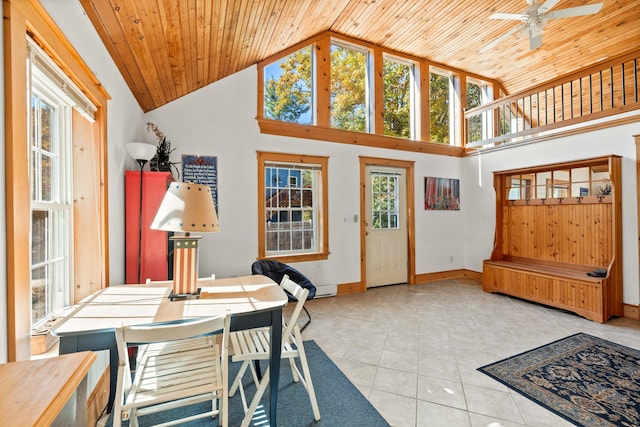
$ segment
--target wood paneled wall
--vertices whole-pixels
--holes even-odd
[[[504,255],[533,258],[542,260],[607,268],[613,258],[612,213],[612,204],[604,202],[592,204],[566,204],[523,206],[503,206],[503,221],[502,246]]]

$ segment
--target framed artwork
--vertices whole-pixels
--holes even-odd
[[[182,155],[182,176],[184,182],[190,182],[209,186],[211,190],[216,211],[218,212],[217,164],[217,157],[212,156]]]
[[[459,179],[455,179],[434,177],[425,177],[424,204],[424,210],[460,210],[460,188]]]

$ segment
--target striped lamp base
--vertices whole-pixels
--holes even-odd
[[[198,259],[197,254],[199,236],[172,236],[170,239],[174,241],[174,267],[173,298],[182,296],[184,297],[193,296],[198,294],[197,280],[198,270]]]

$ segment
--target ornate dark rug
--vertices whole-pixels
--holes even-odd
[[[640,351],[583,333],[579,333],[503,360],[478,368],[479,370],[572,423],[579,426],[640,426]]]

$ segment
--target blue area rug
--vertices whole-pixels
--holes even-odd
[[[302,384],[293,382],[288,360],[282,361],[279,387],[277,420],[279,427],[329,426],[372,427],[388,427],[389,425],[378,412],[321,349],[314,341],[305,341],[304,344],[322,420],[315,422],[308,396]],[[141,427],[160,423],[175,418],[198,412],[197,407],[204,404],[199,404],[158,414],[150,415],[139,419]],[[229,426],[239,426],[244,415],[239,391],[230,400]],[[270,423],[264,411],[268,411],[270,394],[268,390],[263,397],[261,404],[258,408],[252,426],[269,427]],[[243,382],[248,401],[252,398],[255,391],[251,374],[247,371]],[[217,419],[208,418],[182,424],[189,427],[204,426],[213,427],[218,425]],[[241,363],[230,363],[230,382],[232,382]],[[111,415],[106,426],[112,426]],[[128,422],[124,422],[122,426],[128,426]]]
[[[579,333],[509,358],[478,368],[482,372],[576,425],[588,427],[599,426],[640,426],[640,351],[583,333]]]

